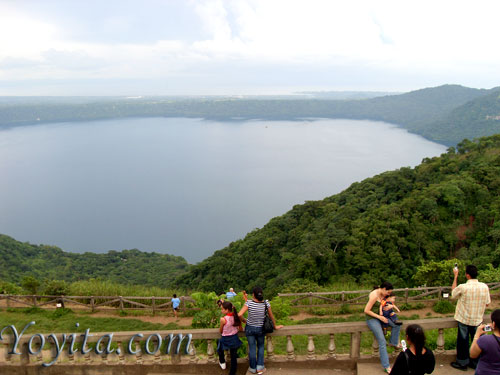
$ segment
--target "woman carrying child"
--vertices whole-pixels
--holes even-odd
[[[367,325],[373,333],[379,345],[379,353],[382,366],[387,373],[391,371],[387,349],[387,343],[383,332],[382,323],[388,323],[392,328],[391,332],[390,345],[395,347],[399,347],[399,341],[400,325],[397,325],[390,321],[380,313],[380,305],[382,301],[386,296],[390,295],[394,288],[390,282],[384,282],[379,286],[374,288],[374,289],[369,295],[369,300],[365,307],[364,312],[367,316]]]
[[[231,361],[229,375],[235,375],[237,370],[237,350],[242,344],[242,343],[238,336],[238,333],[241,329],[241,321],[233,305],[228,301],[221,302],[221,310],[224,316],[220,320],[220,332],[223,337],[219,340],[218,349],[217,347],[219,358],[219,364],[222,369],[226,368],[224,353],[224,350],[229,350]]]

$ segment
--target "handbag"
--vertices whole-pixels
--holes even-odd
[[[265,313],[263,326],[262,331],[264,334],[271,333],[274,331],[274,325],[272,320],[269,316],[267,304],[267,301],[265,301]]]

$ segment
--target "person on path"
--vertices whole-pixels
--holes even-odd
[[[384,282],[379,286],[375,287],[373,291],[369,295],[369,299],[365,307],[364,312],[367,316],[367,325],[373,333],[379,345],[379,350],[380,360],[385,372],[390,373],[391,369],[387,349],[387,344],[383,330],[382,323],[386,323],[392,328],[391,333],[390,341],[389,345],[400,348],[399,341],[399,335],[401,326],[395,324],[379,313],[382,300],[389,295],[392,294],[393,288],[392,284],[388,282]]]
[[[180,299],[179,298],[178,299],[176,294],[173,294],[173,298],[171,300],[173,310],[175,318],[178,318],[177,312],[179,308],[180,303]]]
[[[477,328],[482,322],[485,309],[491,302],[489,290],[488,286],[477,279],[478,273],[477,268],[473,265],[467,265],[465,272],[467,283],[456,286],[459,272],[458,266],[454,268],[454,280],[451,288],[452,290],[451,298],[457,299],[457,304],[454,319],[458,322],[457,339],[456,347],[457,351],[456,361],[451,363],[452,367],[465,371],[470,367],[475,369],[477,365],[477,359],[470,359],[469,354],[469,337],[473,340]]]

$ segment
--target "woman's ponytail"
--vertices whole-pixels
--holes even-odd
[[[238,326],[238,328],[241,324],[241,321],[236,309],[233,304],[232,310],[234,319],[233,326]]]
[[[415,347],[416,356],[420,356],[422,355],[422,351],[425,345],[426,339],[425,334],[423,329],[420,325],[416,324],[412,324],[408,326],[406,330],[406,334],[409,340]]]

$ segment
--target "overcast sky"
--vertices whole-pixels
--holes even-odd
[[[500,86],[500,66],[499,29],[500,1],[422,0],[404,1],[314,0],[75,0],[0,0],[0,95],[85,95],[280,94],[303,90],[360,90],[403,91],[449,83],[488,88]]]

